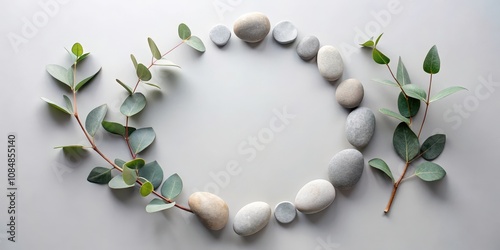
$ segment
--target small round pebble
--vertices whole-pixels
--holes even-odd
[[[270,219],[272,213],[271,208],[268,204],[264,202],[259,201],[248,204],[240,209],[236,214],[234,218],[233,227],[234,231],[239,235],[244,236],[248,236],[256,233],[265,227],[268,223]]]
[[[231,36],[231,32],[229,28],[227,26],[220,24],[218,24],[211,29],[209,33],[209,36],[213,43],[220,47],[225,46],[228,42]]]
[[[226,202],[219,197],[211,193],[205,192],[196,192],[189,196],[188,203],[189,207],[202,223],[206,227],[211,230],[219,230],[225,227],[227,223],[229,215],[229,210]]]
[[[266,37],[270,30],[270,24],[269,20],[267,16],[261,13],[257,12],[251,12],[253,13],[248,13],[241,16],[234,22],[233,28],[235,35],[242,40],[249,43],[256,43],[262,41]]]
[[[357,108],[363,99],[364,95],[364,90],[363,86],[359,80],[355,79],[348,79],[341,82],[337,87],[335,95],[337,101],[342,107],[347,108]]]
[[[275,208],[274,215],[277,221],[281,223],[286,224],[291,222],[295,219],[297,212],[294,204],[288,201],[283,201],[278,204]]]
[[[326,80],[331,81],[335,81],[339,79],[342,75],[344,68],[344,64],[339,50],[334,47],[330,45],[325,45],[320,48],[317,55],[317,62],[319,71],[321,76],[323,76]]]
[[[349,143],[354,146],[358,148],[363,148],[367,146],[373,136],[375,128],[375,117],[371,109],[364,107],[360,107],[350,112],[346,119],[346,125],[345,129],[346,137]]]
[[[302,38],[300,42],[298,44],[296,48],[296,51],[300,58],[306,61],[312,60],[316,56],[318,52],[320,47],[320,43],[318,38],[314,36],[307,36],[303,38]]]
[[[321,179],[317,179],[310,182],[304,185],[298,192],[295,199],[295,205],[297,209],[301,212],[305,214],[312,214],[317,213],[327,208],[334,201],[336,194],[334,186],[329,181]]]
[[[355,149],[346,149],[341,151],[334,155],[329,164],[329,169],[328,173],[330,181],[334,187],[343,190],[352,188],[359,180],[363,172],[364,166],[364,158],[361,152]]]
[[[288,44],[294,42],[297,37],[298,33],[298,32],[295,26],[289,21],[280,21],[273,29],[273,37],[278,43],[283,44]]]

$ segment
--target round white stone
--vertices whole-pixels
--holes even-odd
[[[270,219],[271,215],[271,207],[267,203],[258,201],[248,204],[240,209],[235,216],[233,224],[233,228],[235,232],[239,235],[244,236],[248,236],[256,233],[265,227],[268,223]]]
[[[314,36],[307,36],[303,38],[302,38],[300,42],[298,44],[296,48],[296,51],[299,56],[302,60],[308,61],[312,59],[316,56],[318,52],[320,47],[320,43],[318,38]]]
[[[277,221],[284,224],[292,222],[295,219],[297,212],[294,204],[288,201],[283,201],[276,205],[274,212],[274,215]]]
[[[341,151],[334,155],[329,164],[329,169],[328,173],[330,181],[335,188],[342,189],[349,189],[353,187],[359,180],[363,172],[364,166],[364,158],[362,154],[358,150],[354,149],[346,149]]]
[[[348,142],[352,145],[358,148],[362,148],[366,146],[370,141],[374,133],[375,127],[375,117],[373,113],[369,108],[363,107],[359,107],[351,112],[347,117],[345,131]]]
[[[288,44],[294,42],[297,37],[298,33],[298,32],[295,26],[289,21],[280,21],[273,29],[273,37],[278,43],[283,44]]]
[[[325,209],[332,203],[335,198],[336,194],[334,187],[330,182],[322,179],[318,179],[310,182],[304,185],[298,192],[295,199],[295,205],[297,209],[301,212],[305,214],[311,214],[319,212]]]
[[[234,22],[233,28],[235,35],[244,41],[250,43],[254,43],[262,41],[266,37],[270,30],[270,24],[269,20],[267,16],[261,13],[257,12],[251,12],[253,13],[248,13],[241,16]]]
[[[340,52],[334,47],[329,45],[325,45],[320,48],[317,55],[317,63],[320,74],[322,76],[329,81],[335,81],[339,79],[342,75],[344,68],[344,64]]]
[[[213,43],[221,47],[227,44],[231,36],[231,32],[229,28],[227,26],[220,24],[218,24],[211,29],[209,33],[209,36]]]
[[[348,79],[341,82],[337,87],[335,95],[337,101],[342,107],[347,108],[353,108],[358,107],[363,99],[364,95],[364,90],[363,86],[359,80],[355,79]]]

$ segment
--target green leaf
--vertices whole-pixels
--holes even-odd
[[[411,81],[408,73],[406,67],[405,67],[401,58],[402,57],[399,57],[397,71],[396,78],[401,85],[411,84]]]
[[[383,108],[379,109],[380,112],[388,116],[392,117],[408,124],[410,124],[410,120],[407,118],[397,113],[392,111],[385,108]]]
[[[46,102],[52,107],[67,114],[71,114],[69,115],[73,114],[65,108],[61,106],[60,106],[48,99],[43,97],[41,97],[42,100]]]
[[[141,196],[145,197],[152,193],[153,189],[153,184],[151,182],[147,181],[145,182],[144,182],[142,186],[140,188],[140,192]]]
[[[103,128],[107,131],[113,134],[124,136],[125,136],[125,132],[126,130],[124,125],[114,122],[104,121],[102,123]],[[134,127],[128,127],[128,135],[129,135],[136,130]]]
[[[138,63],[134,55],[132,54],[130,54],[131,59],[133,63],[135,69],[137,69],[138,65]]]
[[[390,59],[376,48],[374,48],[372,54],[373,59],[376,63],[381,64],[389,64],[390,60]]]
[[[163,171],[161,167],[156,160],[152,162],[148,163],[143,167],[139,170],[139,176],[145,178],[150,181],[153,185],[155,190],[156,189],[161,185],[164,176]]]
[[[148,127],[146,128],[142,128],[138,129],[131,134],[129,138],[129,142],[131,146],[134,153],[135,154],[137,154],[141,152],[149,146],[151,145],[154,140],[156,136],[154,131],[152,127]]]
[[[67,145],[65,146],[57,146],[53,148],[56,149],[71,149],[75,150],[78,149],[82,149],[83,151],[84,147],[83,145]]]
[[[443,151],[445,146],[446,140],[446,135],[442,134],[435,134],[426,139],[422,145],[420,150],[423,158],[430,161],[436,159]]]
[[[117,82],[124,88],[126,89],[130,96],[131,94],[132,96],[133,92],[132,89],[127,85],[120,80],[118,79],[116,79]]]
[[[146,66],[141,63],[140,62],[137,66],[136,73],[139,79],[143,81],[147,81],[151,80],[152,76],[151,72],[150,71]]]
[[[81,44],[79,43],[75,43],[72,47],[73,48],[71,50],[73,54],[77,57],[79,57],[83,55],[83,48]]]
[[[398,108],[399,112],[402,116],[407,118],[412,117],[413,117],[418,113],[420,106],[420,101],[421,100],[410,97],[408,97],[408,101],[402,92],[401,91],[398,97]]]
[[[396,128],[393,137],[393,145],[398,155],[406,162],[410,162],[413,158],[417,156],[420,151],[420,146],[418,138],[414,132],[410,129],[407,123],[401,122]]]
[[[178,196],[181,192],[183,187],[183,183],[182,180],[179,175],[175,173],[166,179],[161,188],[161,194],[167,198],[169,199],[173,199]]]
[[[65,101],[67,110],[72,114],[74,113],[74,111],[71,99],[68,96],[64,95],[63,96],[63,97]]]
[[[58,80],[59,82],[63,83],[69,87],[72,88],[73,82],[72,75],[73,77],[72,71],[71,69],[67,69],[59,65],[51,64],[50,64],[46,66],[46,68],[47,72],[54,78]]]
[[[114,161],[115,164],[120,167],[124,167],[123,166],[126,162],[126,161],[116,158]]]
[[[98,184],[108,184],[112,178],[111,173],[111,169],[106,168],[102,167],[95,167],[89,174],[87,178],[87,181]]]
[[[145,162],[144,159],[140,158],[136,158],[123,164],[124,167],[127,167],[131,169],[139,169],[145,166]]]
[[[390,177],[393,182],[394,182],[394,178],[390,169],[386,163],[386,162],[381,159],[377,158],[374,158],[368,162],[370,166],[379,170],[386,174],[389,178]]]
[[[161,66],[174,67],[181,68],[180,66],[168,60],[164,59],[161,59],[157,61],[154,64],[154,65]]]
[[[423,70],[427,73],[431,74],[435,74],[439,72],[440,68],[440,60],[438,52],[436,45],[434,45],[429,51],[426,56],[424,60],[423,66]]]
[[[87,117],[85,123],[85,127],[88,133],[91,137],[94,137],[104,118],[107,112],[107,106],[108,105],[104,104],[102,105],[97,107],[90,112]]]
[[[158,60],[161,59],[161,54],[156,44],[152,39],[153,38],[148,37],[148,43],[153,57]]]
[[[109,181],[108,186],[113,189],[122,189],[134,187],[135,183],[130,185],[130,184],[125,183],[124,179],[122,175],[118,175],[114,177]]]
[[[79,63],[85,59],[86,58],[87,58],[90,53],[86,53],[84,54],[79,57],[78,58],[76,61],[78,63]]]
[[[176,203],[175,202],[169,203],[167,203],[161,199],[155,198],[146,206],[146,210],[148,213],[152,213],[157,212],[168,209],[174,207]]]
[[[137,179],[138,178],[137,173],[135,169],[132,169],[124,165],[122,174],[123,178],[123,181],[128,185],[134,185]]]
[[[147,103],[146,98],[142,93],[138,92],[136,92],[126,98],[120,108],[120,112],[124,115],[129,117],[134,115],[138,113],[144,109]]]
[[[420,87],[414,84],[406,84],[408,85],[403,85],[402,88],[409,97],[415,98],[424,102],[427,102],[426,98],[427,96],[425,90],[421,89]]]
[[[102,67],[97,71],[97,72],[90,76],[84,79],[77,84],[75,88],[75,91],[77,91],[81,88],[86,84],[89,82],[101,71]]]
[[[205,52],[206,49],[203,42],[199,37],[195,36],[191,36],[188,40],[185,41],[185,43],[196,50],[200,52]]]
[[[443,98],[459,91],[463,90],[467,90],[466,88],[459,86],[452,86],[440,91],[434,96],[430,99],[430,102],[433,102]]]
[[[361,44],[360,45],[360,46],[365,47],[372,48],[375,44],[373,40],[371,39]]]
[[[389,80],[377,79],[372,79],[373,81],[384,84],[396,87],[398,87],[397,83],[394,82]]]
[[[147,85],[158,89],[162,89],[161,88],[159,85],[151,83],[144,83]]]
[[[377,38],[375,42],[375,46],[377,46],[380,39],[383,35],[383,34],[384,33],[380,34]]]
[[[444,169],[440,166],[437,164],[430,162],[424,162],[420,164],[419,164],[416,169],[415,171],[415,175],[419,177],[421,179],[425,181],[436,181],[441,179],[445,177],[446,173]]]
[[[180,38],[180,39],[185,40],[191,37],[191,32],[189,28],[186,24],[182,23],[178,25],[178,34]]]

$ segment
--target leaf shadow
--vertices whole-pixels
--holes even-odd
[[[46,103],[44,101],[47,111],[51,117],[55,120],[55,122],[54,124],[58,126],[64,126],[64,124],[70,121],[72,117],[72,116],[62,112],[62,111],[57,110]]]
[[[66,160],[67,160],[73,163],[78,162],[89,157],[90,155],[91,154],[87,150],[80,148],[63,148],[61,150]]]
[[[425,183],[425,185],[430,192],[441,200],[445,200],[449,197],[448,192],[449,194],[449,187],[448,178],[443,178],[442,180],[431,182]]]

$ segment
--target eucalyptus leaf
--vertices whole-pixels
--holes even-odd
[[[58,110],[63,112],[64,113],[69,114],[71,115],[72,113],[70,111],[63,107],[46,98],[42,97],[40,98],[47,103],[52,107]]]
[[[430,161],[436,159],[443,151],[445,146],[446,140],[446,135],[442,134],[435,134],[426,139],[422,145],[420,150],[423,158]]]
[[[137,66],[136,73],[138,78],[143,81],[147,81],[151,80],[152,76],[152,75],[150,71],[144,64],[140,63]]]
[[[371,159],[368,163],[370,166],[381,171],[391,178],[391,179],[394,183],[394,178],[390,169],[386,162],[381,159],[377,158]]]
[[[436,45],[434,45],[429,51],[426,56],[424,60],[423,66],[423,70],[427,73],[431,74],[435,74],[439,72],[440,68],[440,60],[438,52]]]
[[[137,173],[135,169],[132,169],[126,166],[126,163],[123,168],[122,177],[123,175],[123,181],[128,185],[135,185],[133,184],[137,181],[138,175],[137,177]]]
[[[164,59],[159,59],[161,60],[158,60],[153,64],[159,66],[174,67],[181,68],[180,66],[168,60]]]
[[[87,178],[87,181],[98,184],[108,184],[112,178],[111,173],[111,169],[106,168],[102,167],[95,167],[89,174]]]
[[[147,103],[146,98],[142,93],[138,92],[136,92],[126,98],[120,108],[120,112],[124,115],[129,117],[134,115],[138,113],[144,109]]]
[[[74,113],[73,105],[71,100],[68,96],[64,95],[63,94],[63,98],[64,98],[67,110],[72,114]]]
[[[393,145],[397,153],[404,161],[408,163],[415,157],[419,154],[420,150],[420,146],[418,138],[416,134],[410,128],[407,123],[401,122],[396,128],[393,137]]]
[[[442,167],[437,164],[430,162],[424,162],[420,164],[419,164],[415,170],[415,175],[417,176],[421,179],[425,181],[435,181],[440,180],[445,177],[446,173],[446,172]]]
[[[137,69],[138,63],[134,55],[132,54],[130,54],[131,59],[135,69]]]
[[[120,80],[118,79],[116,79],[117,82],[124,88],[126,89],[130,96],[131,94],[132,96],[133,92],[132,89],[127,85]]]
[[[365,47],[372,48],[375,44],[373,40],[371,39],[361,44],[360,45],[360,46]]]
[[[434,96],[430,99],[430,102],[433,102],[441,99],[457,92],[463,90],[467,90],[466,88],[459,86],[452,86],[440,91]]]
[[[125,183],[124,179],[122,175],[117,175],[111,179],[108,184],[109,187],[113,189],[124,189],[134,187],[135,183],[130,185],[130,184]]]
[[[81,159],[86,154],[86,150],[84,146],[82,145],[66,145],[64,146],[58,146],[53,148],[56,149],[62,149],[63,153],[69,157],[73,159]]]
[[[75,91],[77,91],[89,82],[101,71],[102,67],[100,68],[99,68],[97,72],[90,76],[84,79],[78,83],[75,87]]]
[[[156,44],[153,40],[152,38],[148,37],[148,44],[149,46],[153,57],[158,60],[161,59],[161,54]]]
[[[375,62],[379,64],[389,64],[390,60],[390,59],[376,48],[374,48],[372,52],[372,57]]]
[[[121,159],[117,158],[114,160],[114,162],[115,164],[120,167],[124,167],[122,166],[127,162]]]
[[[175,202],[167,203],[161,199],[155,198],[146,206],[146,210],[148,213],[152,213],[157,212],[168,209],[174,207],[176,203]]]
[[[90,53],[85,53],[79,57],[78,58],[76,61],[78,63],[82,62],[83,60],[87,58]]]
[[[410,120],[407,118],[393,111],[389,110],[385,108],[378,109],[381,113],[394,118],[399,120],[400,121],[404,122],[408,124],[410,124]]]
[[[141,152],[149,146],[151,145],[154,140],[156,136],[155,132],[154,132],[153,128],[149,127],[145,128],[142,128],[138,129],[131,134],[129,138],[129,142],[134,154],[137,154]]]
[[[121,124],[115,122],[103,121],[102,124],[103,128],[107,131],[113,134],[119,135],[121,136],[125,136],[126,128]],[[128,127],[128,135],[129,135],[136,130],[136,129],[132,127]]]
[[[206,50],[206,49],[203,42],[199,37],[195,36],[191,36],[188,40],[185,41],[186,44],[191,47],[200,52],[205,52]]]
[[[160,89],[162,88],[158,85],[153,83],[145,83],[146,85],[159,89]]]
[[[69,79],[72,75],[72,71],[70,68],[69,70],[59,65],[51,64],[50,64],[46,66],[46,68],[47,72],[54,78],[58,80],[59,82],[63,83],[69,87],[72,88],[73,83],[73,79]]]
[[[383,34],[384,33],[380,34],[377,38],[375,42],[375,46],[377,46],[379,42],[379,41],[383,35]]]
[[[107,106],[108,105],[104,104],[102,105],[97,107],[90,112],[87,117],[85,123],[85,128],[88,134],[92,137],[94,137],[104,118],[107,112]]]
[[[399,87],[397,83],[393,81],[389,80],[379,79],[372,79],[373,81],[384,84],[396,87]]]
[[[167,198],[169,199],[173,199],[178,196],[181,192],[183,188],[183,184],[182,180],[179,175],[175,173],[166,179],[161,188],[161,194]]]
[[[425,90],[414,84],[406,84],[408,85],[403,85],[402,88],[409,97],[415,98],[424,102],[427,102],[427,96]]]
[[[420,108],[420,100],[412,97],[408,97],[408,101],[402,92],[401,91],[398,97],[398,108],[399,112],[402,116],[407,118],[414,117],[418,112]]]
[[[140,158],[137,158],[130,161],[124,163],[123,166],[124,166],[131,169],[139,169],[145,166],[146,163],[145,163],[144,159]]]
[[[141,196],[145,197],[152,193],[153,189],[154,188],[152,183],[148,181],[147,181],[143,183],[143,184],[140,188],[140,192]]]
[[[71,50],[73,54],[77,57],[79,57],[83,55],[83,48],[81,44],[79,43],[75,43],[72,47],[73,48]]]
[[[180,39],[184,40],[189,39],[190,36],[191,38],[191,32],[189,28],[186,24],[182,23],[178,25],[178,34],[180,38]]]
[[[145,178],[150,181],[153,185],[156,190],[161,184],[163,180],[164,174],[163,175],[163,170],[156,160],[152,162],[148,163],[143,167],[139,169],[139,176]]]
[[[411,84],[411,81],[408,73],[406,67],[405,67],[401,58],[402,57],[399,57],[397,71],[396,78],[401,85]]]
[[[84,147],[83,145],[67,145],[65,146],[57,146],[53,148],[56,149],[82,149],[83,151]]]

